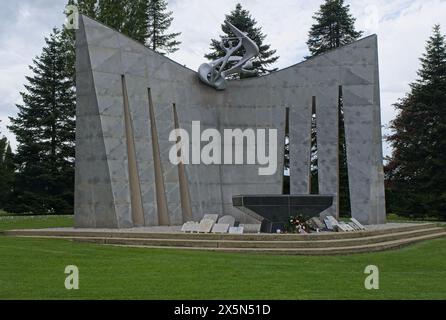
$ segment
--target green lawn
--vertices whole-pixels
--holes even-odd
[[[20,216],[0,215],[0,231],[4,230],[19,229],[32,229],[34,228],[38,229],[42,228],[63,227],[72,227],[74,222],[74,216]]]
[[[215,253],[192,251],[179,251],[116,247],[76,243],[65,240],[58,240],[0,237],[0,299],[289,299],[446,299],[446,239],[421,243],[401,250],[380,253],[330,257],[271,256],[265,255]],[[9,220],[0,219],[0,229],[55,226],[59,221],[63,227],[73,222],[69,217],[55,218],[35,217]],[[364,270],[367,265],[377,265],[380,269],[380,290],[368,291],[364,289]],[[77,265],[80,272],[80,290],[68,291],[64,287],[66,265]]]
[[[0,209],[0,216],[7,215],[8,215],[8,213]]]
[[[405,216],[401,216],[394,214],[388,214],[387,217],[387,221],[390,222],[403,222],[416,223],[420,223],[439,222],[440,220],[436,217],[426,217],[422,220],[418,220],[414,221],[414,218],[409,217]]]

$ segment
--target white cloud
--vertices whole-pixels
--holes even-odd
[[[443,33],[446,33],[446,0],[378,0],[373,2],[379,15],[378,24],[369,32],[378,34],[379,38],[380,69],[382,116],[383,125],[388,126],[391,120],[395,119],[396,113],[392,105],[400,98],[403,98],[410,89],[409,84],[417,78],[417,71],[419,67],[419,59],[425,50],[425,44],[432,32],[433,24],[442,23]],[[352,10],[358,18],[358,26],[362,26],[366,17],[361,11],[369,1],[355,0],[352,4]],[[385,142],[384,149],[386,156],[392,152],[390,148]],[[389,130],[385,129],[383,134],[390,134]]]
[[[16,145],[15,137],[6,128],[9,123],[8,116],[14,116],[17,112],[16,103],[21,103],[21,98],[19,92],[23,90],[23,86],[26,82],[25,76],[32,74],[27,66],[32,64],[32,60],[35,56],[39,55],[44,44],[44,37],[49,35],[53,27],[61,25],[64,21],[63,10],[65,4],[64,0],[35,0],[31,1],[3,1],[0,13],[0,116],[0,133],[7,136],[14,148]]]
[[[174,13],[175,20],[172,25],[172,31],[182,31],[180,39],[183,42],[178,52],[169,57],[194,70],[204,61],[203,55],[208,52],[211,38],[217,38],[221,32],[220,27],[225,15],[235,8],[236,2],[241,2],[244,7],[250,11],[267,36],[266,43],[271,44],[280,57],[276,67],[283,68],[301,61],[308,53],[306,42],[313,15],[323,1],[289,0],[266,1],[262,0],[230,0],[220,1],[198,0],[171,0],[169,6]],[[435,23],[443,23],[443,32],[446,32],[446,0],[376,0],[372,2],[367,0],[347,0],[351,5],[351,11],[357,19],[357,27],[365,32],[365,36],[376,32],[379,36],[381,83],[382,113],[383,124],[387,125],[396,116],[392,105],[408,91],[410,83],[417,78],[416,72],[419,67],[418,59],[424,51],[425,42],[431,33],[432,27]],[[3,120],[16,113],[15,103],[20,101],[19,91],[23,89],[25,81],[24,75],[29,74],[28,65],[32,63],[32,58],[40,53],[43,43],[43,37],[49,33],[53,27],[61,25],[64,19],[62,13],[66,0],[22,0],[3,4],[0,16],[0,80],[0,119]],[[11,134],[6,132],[4,123],[0,123],[0,131],[12,138]],[[390,148],[385,144],[385,153],[389,154]]]

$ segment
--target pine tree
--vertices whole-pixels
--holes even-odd
[[[0,209],[3,209],[5,205],[6,200],[6,196],[3,190],[7,190],[7,183],[5,175],[4,164],[5,157],[7,145],[7,140],[4,136],[4,138],[0,138],[0,190],[2,190],[2,192],[0,192]]]
[[[9,200],[12,190],[14,178],[14,171],[13,154],[10,145],[5,137],[0,139],[0,191],[0,209],[4,209],[8,200]]]
[[[344,0],[327,0],[320,6],[320,10],[313,16],[316,22],[312,27],[309,33],[309,39],[307,42],[311,56],[310,58],[351,43],[361,37],[364,32],[355,30],[355,23],[356,19],[350,14],[350,6],[344,4]],[[350,203],[348,173],[347,157],[344,124],[344,113],[343,106],[342,91],[340,91],[339,108],[339,206],[340,214],[347,215],[350,213]],[[313,190],[317,190],[316,185],[318,177],[318,172],[317,147],[315,144],[316,139],[314,136],[312,150],[312,185]],[[316,127],[311,134],[317,136]],[[313,113],[313,117],[317,116]]]
[[[14,171],[15,167],[14,162],[14,157],[10,143],[8,142],[4,155],[3,160],[3,166],[8,175],[11,177],[14,175]]]
[[[92,18],[97,18],[98,2],[98,0],[80,0],[76,1],[72,0],[69,0],[68,4],[71,5],[71,4],[75,4],[78,8],[80,13],[84,14]]]
[[[446,54],[445,37],[441,33],[441,29],[440,25],[435,25],[433,29],[433,34],[430,38],[427,43],[426,52],[420,59],[421,63],[421,69],[417,72],[420,78],[417,82],[419,86],[441,83],[446,80]]]
[[[278,70],[276,69],[268,69],[268,67],[275,63],[280,58],[277,56],[273,56],[276,54],[276,50],[271,50],[271,46],[263,43],[266,38],[266,35],[262,33],[261,27],[257,27],[257,22],[247,10],[243,9],[240,3],[238,3],[234,11],[227,15],[225,20],[231,23],[241,31],[248,33],[248,37],[254,41],[258,45],[260,52],[259,56],[252,60],[254,68],[258,70],[258,75],[263,75]],[[211,43],[210,48],[212,52],[204,56],[211,61],[218,59],[225,56],[226,52],[222,49],[220,45],[222,38],[231,37],[236,37],[225,23],[221,26],[224,36],[220,36],[220,40],[211,39]],[[242,57],[246,51],[242,48],[234,54]]]
[[[75,4],[78,8],[80,13],[86,15],[111,27],[133,39],[144,44],[148,36],[148,20],[147,13],[149,0],[134,0],[130,1],[122,0],[69,0],[69,4]]]
[[[180,44],[176,39],[181,33],[167,33],[174,18],[172,12],[167,11],[167,4],[166,0],[134,0],[130,1],[126,0],[69,0],[78,6],[80,13],[85,14],[109,26],[133,39],[142,43],[151,49],[162,54],[173,53],[177,51]]]
[[[134,0],[132,1],[125,1],[124,12],[125,12],[125,16],[122,28],[120,30],[121,32],[138,41],[145,44],[149,35],[148,4],[148,0]]]
[[[350,6],[344,4],[344,0],[326,0],[326,2],[320,6],[320,10],[312,17],[317,21],[313,25],[309,33],[309,39],[307,44],[313,57],[328,51],[343,46],[353,42],[362,36],[363,32],[361,31],[356,31],[354,25],[356,20],[350,13]]]
[[[127,1],[123,0],[98,0],[97,20],[101,22],[120,31],[123,29],[125,22],[126,17],[125,10],[125,5]]]
[[[446,83],[446,41],[440,30],[440,26],[435,25],[433,34],[427,42],[426,52],[421,59],[421,67],[418,73],[419,79],[411,85],[411,92],[393,106],[399,111],[398,117],[391,123],[392,134],[387,139],[392,145],[394,149],[390,162],[386,167],[388,185],[395,201],[393,208],[397,213],[423,216],[436,215],[446,219]]]
[[[10,118],[12,124],[8,127],[16,136],[19,145],[15,157],[15,162],[18,170],[14,187],[13,197],[15,201],[8,206],[8,211],[15,212],[56,213],[73,213],[74,160],[75,118],[74,67],[73,42],[65,32],[54,28],[52,35],[45,39],[46,43],[40,56],[36,57],[30,67],[33,75],[26,78],[28,82],[25,86],[25,91],[21,93],[23,104],[16,107],[20,110],[15,118]]]
[[[146,42],[149,48],[157,52],[164,54],[176,52],[181,43],[175,39],[182,33],[166,33],[170,27],[173,20],[172,16],[173,12],[167,12],[167,2],[164,0],[149,0],[148,9],[148,36]]]

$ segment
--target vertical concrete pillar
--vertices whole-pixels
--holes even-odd
[[[136,157],[134,137],[133,132],[132,119],[130,113],[128,95],[125,77],[123,74],[122,77],[123,105],[124,107],[124,116],[126,136],[128,162],[129,180],[131,204],[132,219],[134,226],[144,226],[144,214],[142,204],[140,183],[139,178]]]
[[[290,106],[290,116],[289,120],[290,130],[290,188],[291,194],[309,194],[310,190],[311,145],[311,128],[312,106],[312,96],[311,92],[305,92],[299,89],[294,106]]]
[[[333,206],[321,214],[323,215],[331,215],[337,218],[339,217],[339,151],[339,131],[338,111],[339,89],[339,85],[334,85],[329,87],[321,88],[317,89],[316,101],[317,111],[316,115],[317,119],[318,164],[319,193],[325,195],[334,195]]]
[[[150,88],[148,90],[148,102],[151,130],[153,152],[156,189],[156,193],[158,213],[158,219],[159,225],[164,226],[170,225],[170,222],[166,196],[164,183],[164,179],[161,160],[157,129],[153,103]]]
[[[189,190],[188,180],[186,174],[185,166],[182,162],[178,164],[178,173],[180,188],[180,194],[182,211],[183,223],[190,221],[193,219],[191,202]],[[176,105],[174,102],[173,106],[174,122],[175,129],[180,129]],[[177,137],[177,144],[179,141],[179,137]]]

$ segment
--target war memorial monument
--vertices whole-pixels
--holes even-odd
[[[112,29],[85,16],[80,16],[76,39],[76,75],[77,89],[75,199],[75,227],[8,231],[8,235],[58,237],[80,242],[168,249],[193,249],[230,252],[305,255],[335,255],[390,250],[421,241],[445,237],[445,230],[434,223],[386,223],[379,85],[378,38],[374,35],[265,76],[249,77],[254,72],[252,60],[258,53],[258,47],[243,31],[226,22],[234,36],[222,39],[221,46],[226,54],[217,60],[202,64],[196,72],[179,64]],[[351,218],[339,217],[339,134],[345,134],[350,194]],[[319,194],[311,194],[312,138],[316,121]],[[290,194],[284,194],[285,145],[289,141]],[[343,107],[344,126],[340,125],[341,102]]]
[[[178,225],[203,218],[207,214],[232,215],[241,223],[260,223],[261,215],[256,216],[252,206],[268,206],[270,211],[293,207],[313,215],[323,212],[338,218],[339,171],[338,166],[338,118],[340,93],[343,100],[352,216],[364,225],[385,223],[386,219],[383,174],[377,36],[371,36],[341,48],[263,77],[227,81],[226,77],[234,73],[249,72],[249,60],[256,55],[256,44],[232,25],[236,40],[224,48],[228,53],[223,59],[201,66],[198,74],[85,16],[81,16],[76,45],[77,111],[75,210],[76,226],[88,228],[129,228],[139,226],[157,226]],[[272,150],[278,154],[274,173],[260,174],[265,166],[258,162],[247,164],[205,164],[188,160],[174,164],[168,157],[173,144],[170,132],[180,129],[191,132],[193,123],[198,122],[203,130],[209,128],[223,131],[229,129],[276,129],[277,137],[269,134],[270,141],[264,137],[267,153]],[[316,111],[319,167],[319,196],[309,196],[310,180],[311,120],[313,107]],[[284,139],[287,121],[289,126],[291,186],[291,196],[282,196]],[[244,57],[231,56],[240,46],[244,46],[246,53]],[[224,64],[235,60],[236,66],[224,71]],[[188,141],[192,150],[198,142]]]

